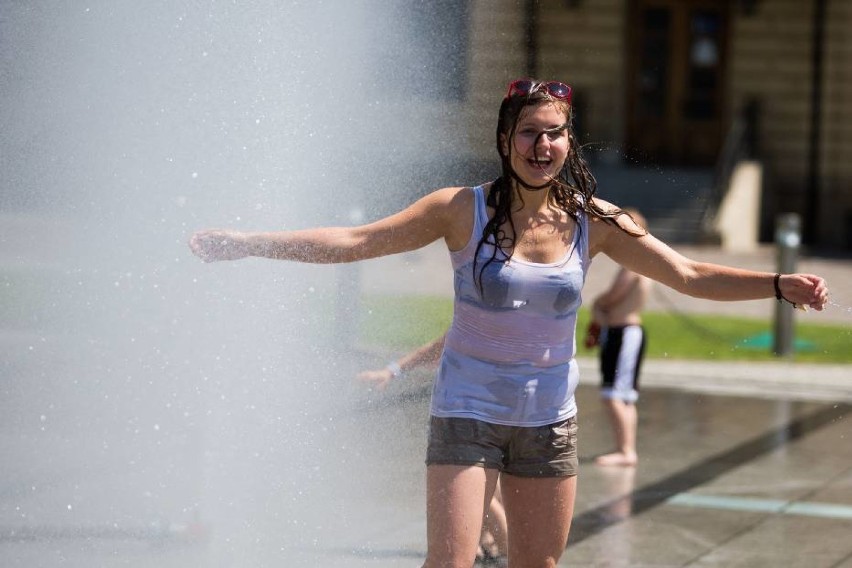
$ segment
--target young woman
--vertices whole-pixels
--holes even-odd
[[[191,236],[191,250],[205,261],[233,260],[249,256],[317,263],[350,262],[414,250],[442,238],[448,247],[455,275],[454,315],[433,390],[427,460],[427,567],[470,567],[476,554],[484,509],[491,499],[499,475],[508,524],[510,565],[516,568],[555,566],[566,545],[575,499],[577,465],[574,391],[578,382],[574,335],[580,293],[591,257],[602,252],[621,265],[689,295],[716,300],[743,300],[773,297],[822,310],[827,298],[827,287],[820,277],[805,274],[777,275],[697,262],[682,256],[640,228],[618,208],[594,197],[595,182],[582,157],[571,128],[571,88],[563,83],[513,80],[499,110],[496,143],[503,174],[495,181],[476,187],[444,187],[422,198],[403,211],[364,226],[256,233],[206,229]]]

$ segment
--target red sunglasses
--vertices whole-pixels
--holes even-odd
[[[528,79],[513,80],[509,85],[506,96],[507,99],[513,96],[526,96],[542,90],[554,98],[565,101],[570,104],[572,96],[572,87],[561,82],[556,81],[538,82]]]

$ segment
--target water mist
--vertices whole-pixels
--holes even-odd
[[[3,119],[0,274],[5,291],[0,426],[4,497],[0,506],[0,556],[6,566],[288,566],[419,565],[425,545],[422,491],[422,444],[410,446],[426,415],[423,405],[372,411],[352,379],[360,363],[330,334],[338,289],[337,268],[257,260],[205,265],[190,255],[185,242],[193,230],[212,226],[265,231],[372,219],[438,185],[408,187],[412,171],[447,149],[451,135],[433,123],[447,91],[460,90],[458,78],[442,76],[432,46],[441,45],[463,58],[463,37],[424,37],[420,23],[454,3],[440,2],[427,9],[414,2],[129,2],[20,3],[0,1],[0,87],[4,93]]]

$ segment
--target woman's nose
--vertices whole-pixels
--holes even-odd
[[[550,144],[550,140],[545,131],[541,131],[543,132],[539,133],[534,142],[534,147],[537,149],[544,149],[548,148]]]

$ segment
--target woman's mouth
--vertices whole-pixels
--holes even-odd
[[[548,158],[532,158],[527,160],[528,164],[532,167],[539,169],[546,169],[552,164],[552,160]]]

